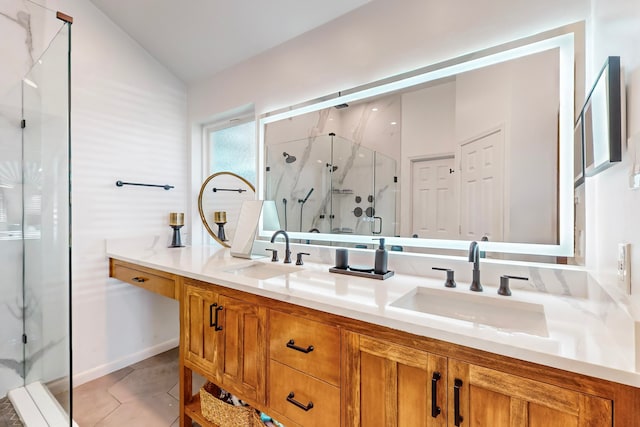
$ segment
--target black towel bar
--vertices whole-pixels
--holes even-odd
[[[241,193],[247,191],[246,189],[239,189],[241,188],[236,189],[218,188],[214,187],[212,190],[214,191],[212,192],[225,191],[236,192]]]
[[[124,182],[120,180],[116,181],[116,186],[121,187],[125,185],[141,186],[152,187],[158,187],[166,189],[164,190],[169,190],[176,187],[170,185],[164,184],[166,185],[148,184],[138,183]]]

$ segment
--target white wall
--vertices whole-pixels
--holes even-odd
[[[640,294],[640,223],[638,219],[640,211],[640,190],[629,190],[628,181],[630,161],[626,146],[623,146],[623,162],[592,178],[588,178],[586,199],[587,213],[587,266],[614,280],[617,262],[617,243],[627,242],[632,244],[631,253],[632,258],[631,273],[633,293]],[[586,82],[591,82],[608,55],[620,55],[627,80],[628,105],[640,106],[640,77],[640,56],[637,49],[640,44],[640,8],[636,0],[593,0],[593,49],[590,63],[592,68]],[[637,135],[640,131],[640,110],[636,109],[629,110],[632,114],[627,117],[627,136]]]
[[[158,234],[169,243],[168,213],[172,211],[186,212],[187,201],[186,89],[183,84],[86,0],[70,0],[65,2],[63,11],[75,18],[72,28],[72,131],[73,285],[73,341],[76,384],[93,378],[145,357],[150,354],[177,345],[179,333],[178,303],[127,284],[108,278],[108,261],[105,255],[105,239],[141,235]],[[167,191],[161,188],[115,187],[115,180],[174,185],[174,189]]]
[[[189,86],[189,119],[194,121],[255,101],[257,115],[284,107],[448,59],[466,53],[583,19],[589,13],[589,4],[583,0],[569,0],[560,5],[552,0],[514,4],[507,0],[494,0],[490,7],[483,3],[456,0],[436,5],[418,0],[404,0],[400,7],[396,0],[376,0],[342,17],[227,70]]]
[[[402,129],[401,148],[402,156],[400,166],[400,204],[407,207],[400,210],[400,235],[405,236],[411,236],[414,231],[412,227],[412,213],[408,207],[410,203],[412,188],[411,176],[412,170],[411,159],[419,156],[430,155],[456,154],[455,146],[456,112],[456,81],[452,81],[402,95]]]

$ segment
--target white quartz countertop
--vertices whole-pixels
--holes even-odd
[[[458,282],[457,288],[444,288],[444,280],[400,274],[383,281],[331,273],[327,264],[307,262],[301,267],[270,262],[268,258],[250,260],[231,257],[228,249],[212,246],[167,248],[157,240],[140,245],[114,241],[107,244],[107,256],[116,259],[318,310],[506,356],[625,384],[640,387],[640,374],[635,369],[635,341],[620,339],[617,328],[628,328],[630,333],[621,335],[633,337],[634,321],[619,309],[615,303],[598,292],[587,292],[581,297],[559,295],[536,291],[517,289],[510,298],[497,295],[495,287],[485,285],[485,293],[469,292],[469,284]],[[417,297],[411,296],[420,286]]]

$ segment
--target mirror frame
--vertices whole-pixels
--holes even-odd
[[[479,68],[559,47],[560,78],[559,97],[559,162],[560,166],[558,188],[558,244],[513,243],[505,242],[480,242],[483,250],[500,253],[562,257],[571,257],[574,253],[574,223],[573,200],[574,180],[573,167],[575,106],[581,84],[576,85],[576,76],[583,76],[584,66],[576,72],[575,65],[576,52],[583,52],[584,48],[578,44],[584,42],[584,22],[578,22],[459,57],[372,83],[343,91],[284,109],[264,114],[259,117],[258,164],[258,197],[264,200],[265,188],[265,126],[270,123],[296,116],[398,90]],[[418,239],[414,238],[385,236],[389,245],[441,249],[468,250],[469,241],[459,240]],[[289,232],[290,237],[294,239],[347,243],[371,245],[371,236],[366,235],[324,234],[301,232]],[[259,238],[268,238],[272,231],[264,230],[262,222],[259,229]]]
[[[198,209],[201,220],[203,225],[211,237],[220,244],[230,249],[231,245],[219,239],[217,235],[210,227],[206,219],[206,217],[203,211],[202,199],[204,194],[205,188],[210,181],[214,178],[221,175],[229,175],[234,177],[240,180],[250,188],[255,194],[256,192],[255,187],[251,183],[241,176],[231,172],[224,171],[222,172],[217,172],[211,175],[205,179],[201,186],[198,197]]]

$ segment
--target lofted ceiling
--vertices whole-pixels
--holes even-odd
[[[210,76],[334,19],[365,4],[370,0],[269,0],[186,0],[182,1],[168,0],[132,0],[128,1],[90,0],[94,4],[152,55],[181,79],[188,83]]]

